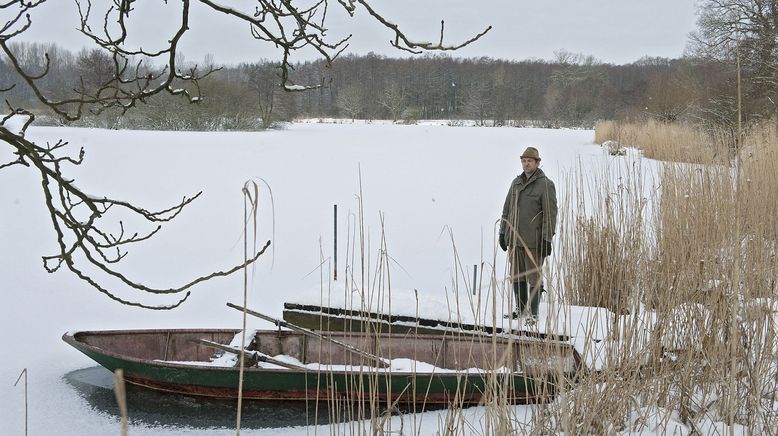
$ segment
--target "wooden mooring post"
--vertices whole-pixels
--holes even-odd
[[[473,274],[473,295],[476,295],[477,285],[477,272],[478,264],[474,265]]]

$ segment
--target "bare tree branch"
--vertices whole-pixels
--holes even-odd
[[[189,293],[173,305],[161,306],[150,306],[120,298],[92,274],[77,265],[83,260],[97,273],[115,278],[130,288],[150,294],[176,294],[184,292],[195,285],[213,278],[229,275],[256,261],[269,245],[269,240],[263,250],[254,257],[243,263],[226,270],[214,272],[191,280],[180,286],[162,289],[144,285],[115,270],[111,265],[120,261],[127,254],[123,247],[147,240],[160,230],[161,225],[144,234],[137,233],[126,234],[123,222],[119,223],[119,232],[115,234],[103,229],[102,218],[111,209],[124,209],[150,223],[166,222],[175,218],[184,208],[198,197],[201,193],[183,199],[171,207],[157,211],[148,210],[126,201],[88,195],[63,176],[62,164],[80,165],[83,161],[84,149],[80,150],[77,157],[58,155],[54,153],[67,145],[62,141],[46,147],[42,147],[24,138],[25,131],[34,119],[34,114],[17,108],[13,114],[5,117],[0,125],[0,140],[14,148],[17,160],[0,166],[0,168],[16,164],[35,167],[39,171],[46,205],[56,237],[59,250],[57,254],[42,257],[47,272],[55,272],[64,264],[74,274],[110,298],[125,304],[153,309],[172,309],[185,301]],[[5,124],[13,117],[27,117],[18,132],[9,130]]]
[[[436,44],[428,42],[420,42],[409,39],[399,27],[398,25],[391,22],[373,9],[368,1],[364,0],[357,0],[368,12],[372,16],[383,25],[395,32],[395,36],[394,41],[389,41],[393,46],[399,49],[409,51],[413,53],[421,53],[422,50],[433,51],[448,51],[457,50],[466,46],[478,40],[491,30],[492,26],[489,26],[483,31],[462,43],[448,46],[443,44],[444,22],[441,21],[440,41]]]

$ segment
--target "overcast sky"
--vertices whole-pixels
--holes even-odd
[[[488,57],[519,60],[534,58],[551,60],[558,50],[591,55],[604,62],[620,64],[632,62],[644,56],[681,57],[689,34],[696,27],[695,0],[385,0],[373,0],[371,4],[388,19],[400,25],[413,40],[437,41],[440,19],[446,20],[446,43],[455,44],[492,25],[494,29],[481,40],[454,54],[463,57]],[[187,59],[197,60],[210,53],[218,64],[229,64],[278,57],[270,47],[252,39],[246,26],[238,25],[221,14],[206,11],[203,6],[193,2],[190,32],[185,36],[182,47]],[[329,36],[333,40],[350,34],[354,35],[347,52],[365,54],[372,51],[390,56],[406,56],[390,46],[391,32],[368,17],[364,10],[357,10],[356,18],[349,18],[336,1],[331,0],[328,15]],[[51,0],[32,15],[33,27],[24,38],[28,40],[55,42],[76,51],[85,45],[85,40],[75,31],[79,16],[72,0]],[[133,19],[137,29],[144,37],[144,48],[148,48],[154,38],[169,39],[174,29],[174,12],[181,4],[175,0],[169,0],[168,14],[155,9],[153,14],[136,14]],[[163,1],[143,0],[134,4],[139,13],[150,6],[162,8]],[[313,56],[303,54],[294,60],[306,60]],[[236,3],[254,4],[248,0],[243,0]],[[101,0],[94,0],[97,9]]]

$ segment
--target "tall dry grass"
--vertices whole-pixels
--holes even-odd
[[[622,147],[633,147],[641,149],[646,157],[658,160],[706,164],[724,162],[729,156],[729,148],[723,132],[708,132],[700,128],[686,124],[670,124],[651,120],[643,122],[617,121],[606,120],[595,123],[595,143],[602,144],[608,141],[614,141]]]
[[[646,217],[648,204],[646,193],[644,172],[639,160],[623,157],[625,165],[612,165],[603,169],[604,173],[596,174],[581,165],[569,176],[565,191],[572,194],[562,200],[558,238],[561,244],[561,255],[555,258],[559,270],[553,275],[561,282],[559,288],[565,290],[563,301],[569,304],[606,308],[615,314],[624,314],[630,312],[630,303],[642,285],[640,272],[645,268],[647,227]]]
[[[579,186],[577,198],[588,195],[607,207],[594,208],[594,213],[574,215],[562,224],[562,236],[573,241],[563,246],[564,279],[569,300],[596,304],[614,312],[614,326],[602,352],[607,362],[601,372],[580,382],[564,400],[556,404],[554,414],[571,424],[557,428],[578,433],[596,434],[630,430],[650,430],[646,423],[658,419],[657,409],[673,413],[697,434],[712,433],[711,421],[723,421],[733,430],[740,426],[752,434],[772,433],[778,426],[776,410],[776,291],[778,260],[778,202],[772,197],[778,188],[778,131],[774,122],[754,125],[747,130],[737,156],[721,164],[691,164],[678,162],[701,162],[700,153],[681,155],[682,147],[667,148],[677,128],[650,123],[643,128],[634,125],[622,138],[634,133],[641,148],[676,161],[663,163],[657,177],[655,206],[642,221],[625,222],[614,218],[607,205],[621,198],[618,208],[622,212],[640,203],[648,191],[637,188],[625,190],[601,182],[594,194]],[[722,142],[705,150],[727,149],[729,142]],[[649,142],[652,138],[662,138],[656,145]],[[617,313],[631,313],[617,318]]]

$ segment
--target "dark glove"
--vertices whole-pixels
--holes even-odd
[[[505,236],[503,233],[500,233],[499,236],[499,244],[500,248],[504,251],[507,251],[507,244]]]
[[[544,240],[541,241],[540,252],[541,257],[546,257],[550,255],[552,251],[552,246],[551,242],[544,239]]]

